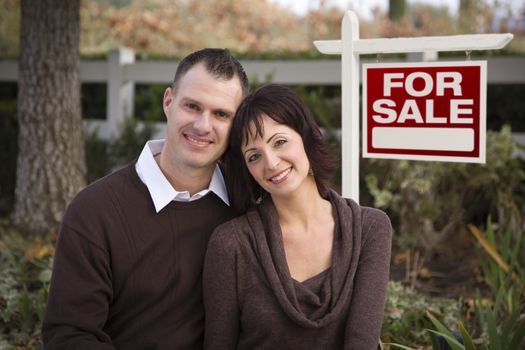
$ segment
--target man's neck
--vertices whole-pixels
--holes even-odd
[[[180,192],[184,191],[188,191],[191,196],[209,187],[215,168],[214,167],[198,169],[190,168],[192,169],[181,168],[179,164],[175,164],[164,158],[162,153],[158,153],[154,158],[163,174],[173,187],[176,190]]]

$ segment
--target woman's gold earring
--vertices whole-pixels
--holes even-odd
[[[312,168],[310,167],[308,172],[308,176],[314,176],[314,173]]]

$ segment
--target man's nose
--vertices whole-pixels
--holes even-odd
[[[211,116],[209,112],[208,111],[204,111],[200,114],[199,114],[194,122],[194,127],[199,133],[204,134],[210,132],[211,128]]]

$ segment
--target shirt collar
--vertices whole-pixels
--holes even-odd
[[[188,191],[177,191],[169,182],[162,172],[154,158],[154,156],[160,153],[165,142],[164,138],[159,140],[151,140],[146,143],[137,161],[135,166],[138,176],[147,187],[154,204],[157,213],[172,201],[192,201],[204,197],[209,191],[213,192],[225,203],[229,206],[229,200],[223,175],[218,165],[216,166],[208,188],[201,191],[191,196]]]

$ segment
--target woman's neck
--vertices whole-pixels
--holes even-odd
[[[331,205],[329,201],[321,197],[315,182],[312,177],[312,181],[306,182],[295,192],[286,196],[272,196],[272,200],[278,214],[280,227],[293,227],[302,226],[306,229],[318,223],[320,217],[331,216]]]

